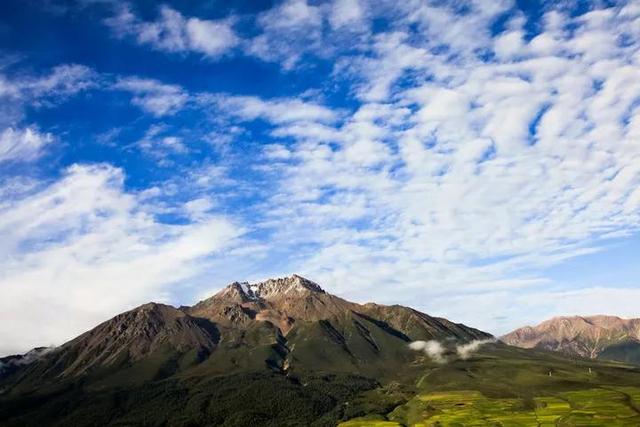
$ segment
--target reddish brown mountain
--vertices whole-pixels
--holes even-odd
[[[604,358],[632,362],[634,361],[634,355],[640,347],[640,319],[624,319],[614,316],[599,315],[591,316],[556,317],[541,323],[535,327],[527,326],[516,330],[501,337],[502,341],[508,344],[524,348],[535,348],[562,352],[566,354],[589,358]]]

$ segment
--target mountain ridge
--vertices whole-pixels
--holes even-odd
[[[34,360],[42,362],[23,370],[24,378],[33,375],[54,380],[135,365],[146,358],[166,358],[159,370],[169,375],[199,364],[208,359],[222,372],[260,367],[260,357],[268,368],[283,372],[293,368],[313,366],[333,369],[334,364],[349,372],[364,363],[366,369],[377,370],[389,358],[408,361],[411,353],[403,348],[412,340],[451,339],[463,342],[491,338],[490,334],[400,305],[356,304],[326,292],[314,281],[295,275],[253,283],[233,282],[213,295],[190,306],[173,307],[169,305],[151,302],[119,314]],[[255,359],[244,357],[245,349],[250,349]],[[161,374],[156,372],[145,377],[141,381]],[[313,344],[328,350],[316,350]]]
[[[583,357],[591,359],[604,358],[626,362],[635,362],[636,356],[640,357],[640,318],[624,318],[604,314],[590,316],[557,316],[546,320],[534,326],[525,326],[502,336],[500,340],[507,344],[525,348],[534,348],[561,352],[569,355]],[[610,350],[621,345],[627,345],[626,355],[612,357]]]

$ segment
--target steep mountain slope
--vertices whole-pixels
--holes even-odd
[[[500,338],[504,343],[524,348],[535,348],[562,352],[566,354],[594,359],[599,358],[629,362],[637,362],[640,358],[640,319],[623,319],[613,316],[598,315],[585,317],[578,316],[568,317],[557,317],[546,321],[534,327],[529,326],[518,329]]]
[[[26,363],[9,378],[18,390],[26,390],[44,381],[59,382],[68,378],[87,377],[97,380],[106,376],[119,377],[124,382],[142,382],[172,374],[180,368],[195,364],[204,359],[214,350],[219,339],[217,328],[209,321],[192,317],[182,311],[170,306],[154,303],[150,303],[118,315],[59,347],[50,349]],[[135,369],[142,365],[145,369]]]

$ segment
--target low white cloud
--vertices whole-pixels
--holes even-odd
[[[453,350],[447,352],[447,347],[437,340],[431,340],[427,341],[414,341],[408,344],[410,349],[423,352],[435,363],[443,364],[455,359]],[[461,360],[467,360],[484,345],[495,342],[495,339],[484,339],[482,340],[473,340],[469,342],[461,344],[455,344],[455,356]],[[451,345],[454,343],[448,343]]]
[[[464,344],[460,344],[456,346],[456,352],[459,358],[463,360],[469,359],[472,355],[480,349],[483,345],[495,342],[495,339],[485,339],[483,340],[474,340],[468,343]]]
[[[217,58],[227,53],[239,43],[239,39],[233,29],[232,21],[226,20],[207,20],[194,17],[188,18],[184,16],[178,11],[166,5],[160,7],[157,19],[153,21],[144,21],[138,18],[131,10],[129,6],[123,5],[116,15],[106,20],[116,37],[134,37],[137,42],[142,45],[148,45],[155,49],[170,52],[192,52],[199,53],[209,58]]]
[[[243,230],[226,218],[215,214],[200,202],[190,204],[193,215],[188,223],[179,225],[160,222],[155,217],[155,212],[160,210],[158,197],[127,192],[123,186],[124,176],[121,170],[105,165],[84,166],[76,165],[68,169],[60,179],[49,184],[42,184],[27,194],[6,194],[0,207],[0,267],[4,273],[0,279],[2,321],[0,325],[0,354],[21,352],[37,346],[62,343],[117,313],[152,300],[165,300],[173,284],[186,285],[185,281],[205,271],[212,256],[230,246]]]
[[[21,162],[27,162],[36,160],[42,155],[46,147],[53,142],[54,138],[50,133],[41,133],[36,128],[28,127],[23,129],[11,128],[7,128],[0,133],[0,163],[8,161]]]
[[[445,355],[446,348],[438,341],[436,340],[431,340],[427,341],[414,341],[409,344],[409,348],[413,350],[420,351],[424,352],[433,362],[443,364],[447,362]]]

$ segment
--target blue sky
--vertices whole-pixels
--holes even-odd
[[[59,344],[116,313],[150,300],[189,305],[234,280],[254,280],[297,273],[315,280],[330,292],[361,302],[400,303],[497,333],[556,315],[604,313],[638,317],[640,238],[640,8],[639,2],[535,1],[368,1],[362,0],[302,1],[173,2],[88,0],[10,1],[0,3],[0,269],[0,321],[0,354],[23,351],[38,345]]]

